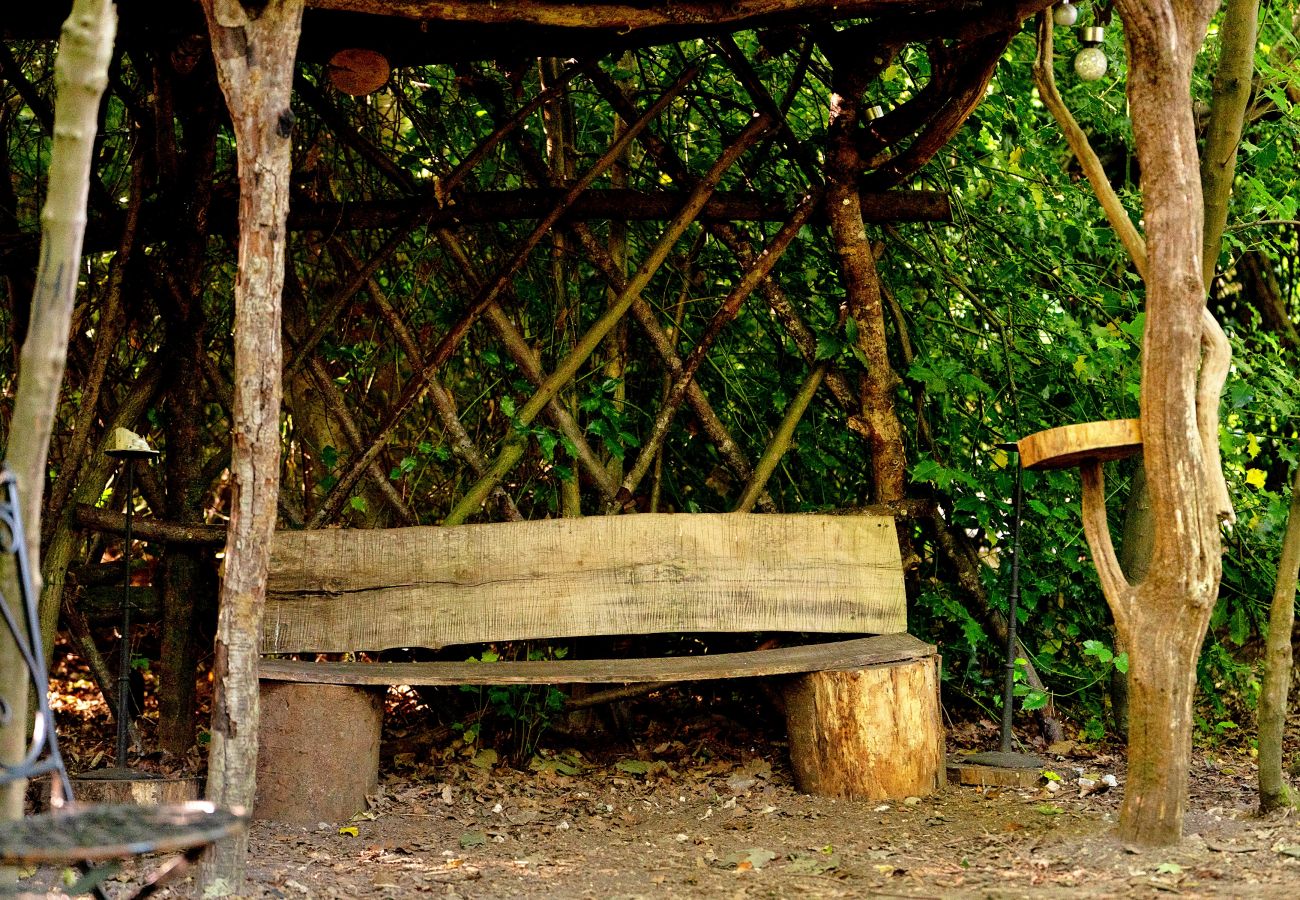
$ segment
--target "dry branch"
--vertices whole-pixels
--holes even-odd
[[[735,319],[745,301],[768,275],[807,221],[820,192],[814,192],[805,196],[804,201],[763,252],[745,272],[706,326],[694,347],[677,372],[656,416],[649,438],[645,441],[635,464],[624,480],[619,493],[621,497],[631,497],[657,457],[667,435],[670,423],[683,402],[698,369],[725,327]],[[757,492],[748,506],[757,500]]]

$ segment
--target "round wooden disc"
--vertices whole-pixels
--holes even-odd
[[[342,92],[355,96],[362,96],[378,90],[386,84],[391,74],[391,68],[387,59],[381,54],[372,50],[361,48],[348,48],[339,51],[332,56],[327,67],[328,76],[332,84]]]
[[[1075,424],[1042,431],[1028,436],[1017,442],[1021,465],[1026,469],[1043,470],[1075,467],[1088,460],[1104,461],[1127,457],[1140,451],[1142,444],[1140,419],[1125,419]]]

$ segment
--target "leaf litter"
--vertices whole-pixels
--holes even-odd
[[[691,719],[660,716],[641,721],[638,736],[578,750],[562,745],[538,748],[517,767],[479,747],[434,749],[398,760],[386,753],[380,785],[360,817],[306,827],[258,822],[250,830],[249,878],[242,897],[388,898],[431,895],[449,898],[766,897],[924,896],[928,897],[1151,896],[1175,892],[1198,897],[1289,896],[1300,882],[1300,823],[1295,816],[1254,817],[1253,763],[1248,753],[1220,749],[1197,752],[1185,839],[1179,847],[1156,850],[1122,846],[1113,836],[1124,785],[1123,756],[1074,744],[1046,754],[1053,774],[1034,789],[987,790],[949,785],[937,796],[861,802],[811,797],[795,791],[780,732],[756,732],[715,714]],[[136,882],[147,866],[129,862],[109,887],[113,894]],[[157,896],[191,897],[195,887],[183,882]],[[1080,790],[1080,781],[1104,782],[1115,779],[1112,791]],[[52,897],[58,873],[37,873],[50,879]]]

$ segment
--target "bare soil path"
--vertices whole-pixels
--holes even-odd
[[[1123,846],[1112,835],[1124,784],[1123,760],[1116,752],[1068,747],[1046,757],[1058,781],[1023,790],[949,786],[938,796],[883,803],[837,801],[803,795],[794,790],[779,734],[753,731],[718,713],[678,708],[636,717],[630,731],[578,753],[557,735],[524,766],[507,766],[492,753],[455,739],[440,747],[422,742],[419,728],[392,727],[379,792],[368,811],[351,822],[295,826],[255,822],[250,837],[249,898],[576,898],[1103,897],[1300,897],[1300,816],[1255,817],[1255,767],[1248,749],[1198,747],[1185,840],[1180,847],[1156,851]],[[951,748],[995,745],[992,722],[960,725],[950,735]],[[56,873],[36,872],[25,883],[34,896],[58,896]],[[1079,777],[1117,776],[1117,789],[1082,792]],[[131,863],[109,887],[115,892],[142,871]],[[191,882],[164,890],[163,897],[192,896]],[[1296,750],[1300,720],[1292,720],[1287,749]]]

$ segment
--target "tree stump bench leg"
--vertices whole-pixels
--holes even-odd
[[[366,808],[366,796],[377,788],[384,688],[288,682],[261,681],[261,709],[254,818],[297,824],[344,821]]]
[[[938,655],[855,670],[814,672],[792,678],[784,688],[791,759],[797,786],[806,793],[849,799],[880,800],[929,795],[939,790],[944,769],[944,736],[939,704]]]

